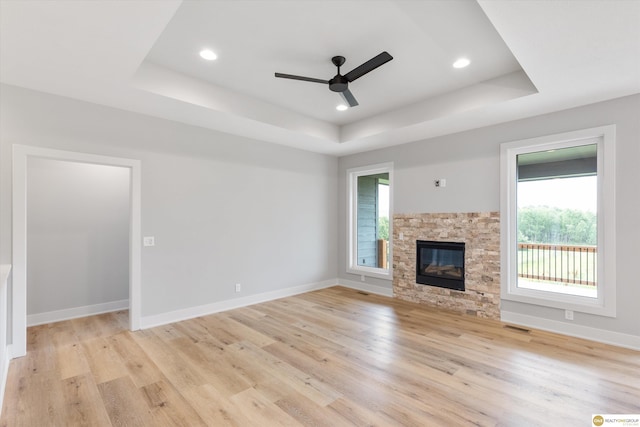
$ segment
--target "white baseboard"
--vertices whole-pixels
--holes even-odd
[[[29,315],[27,317],[27,326],[34,326],[66,320],[100,314],[129,308],[129,300],[121,300],[110,302],[73,308]]]
[[[142,316],[141,321],[141,329],[145,329],[185,320],[238,308],[282,298],[334,286],[338,283],[336,279],[326,280],[326,281],[302,285],[274,291],[257,294],[249,296],[202,305],[149,316]]]
[[[501,311],[501,321],[514,324],[538,329],[556,333],[585,339],[635,350],[640,350],[640,336],[633,335],[610,331],[586,326],[551,320],[523,314],[505,311]]]
[[[350,280],[341,278],[337,279],[339,285],[353,289],[367,292],[375,294],[389,297],[393,297],[393,289],[377,285],[367,284],[367,283]]]

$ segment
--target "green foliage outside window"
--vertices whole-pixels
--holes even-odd
[[[597,245],[597,213],[570,209],[562,209],[554,207],[538,206],[536,207],[526,207],[518,210],[518,243],[534,243],[580,245]]]
[[[378,239],[389,240],[389,218],[385,216],[383,217],[379,217],[378,222]]]

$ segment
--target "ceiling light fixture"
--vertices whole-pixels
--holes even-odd
[[[348,108],[348,106],[344,104],[338,104],[340,105],[336,106],[336,110],[341,111],[346,111]]]
[[[454,62],[453,65],[454,68],[463,68],[467,67],[470,63],[470,60],[466,58],[460,58]]]
[[[217,59],[217,55],[212,50],[208,49],[202,49],[199,54],[203,59],[211,61]]]

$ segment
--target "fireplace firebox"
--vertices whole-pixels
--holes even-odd
[[[421,241],[417,240],[416,263],[416,283],[421,284],[442,287],[461,291],[465,290],[464,278],[465,274],[464,262],[465,256],[465,243],[455,242]]]

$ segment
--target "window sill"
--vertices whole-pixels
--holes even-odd
[[[616,308],[600,305],[597,299],[572,295],[554,293],[530,289],[523,289],[517,288],[504,291],[501,297],[504,300],[560,309],[608,317],[616,317]]]
[[[358,267],[356,268],[352,267],[347,268],[347,273],[362,276],[380,279],[387,280],[392,280],[392,271],[389,269],[385,269],[369,267]]]

